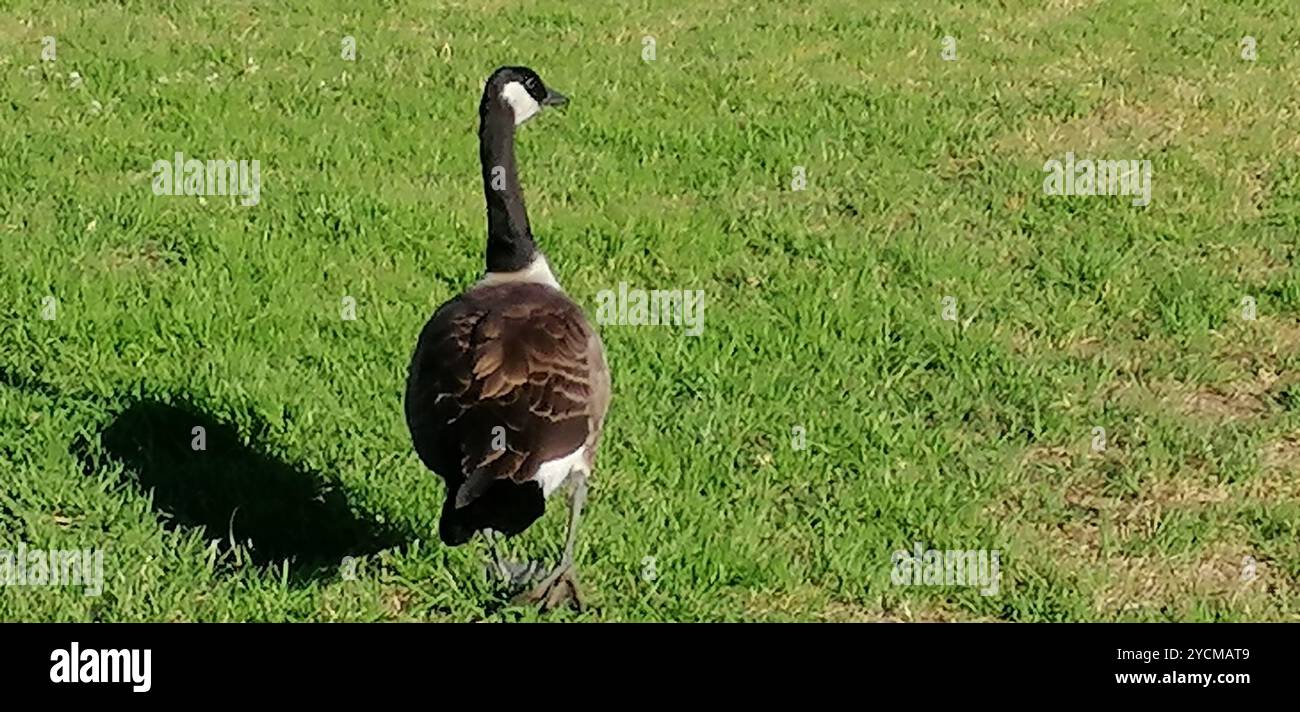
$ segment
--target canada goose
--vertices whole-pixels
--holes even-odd
[[[422,330],[409,369],[404,411],[416,451],[424,464],[444,479],[448,488],[439,523],[440,540],[453,547],[464,543],[480,530],[488,540],[498,572],[515,584],[537,584],[520,598],[552,608],[569,596],[581,608],[582,602],[573,573],[573,552],[577,527],[610,396],[610,379],[601,341],[580,307],[567,297],[533,240],[518,178],[514,150],[514,130],[545,107],[566,104],[567,98],[545,86],[536,72],[524,67],[501,67],[487,80],[480,104],[480,157],[487,216],[486,274],[480,282],[438,308]],[[523,531],[544,513],[546,498],[567,481],[570,486],[570,513],[566,542],[558,564],[538,581],[532,567],[501,561],[493,531],[510,537]]]

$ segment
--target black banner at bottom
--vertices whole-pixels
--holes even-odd
[[[35,693],[50,701],[64,696],[171,698],[199,701],[267,700],[279,696],[299,701],[369,695],[423,694],[452,687],[526,696],[552,690],[614,687],[653,694],[646,685],[696,689],[735,698],[784,692],[817,697],[861,693],[883,685],[905,696],[920,694],[931,700],[1016,690],[1106,696],[1182,696],[1212,691],[1235,695],[1292,689],[1296,675],[1293,628],[1285,624],[888,624],[816,625],[601,624],[597,625],[365,624],[0,624],[0,679],[7,694]]]

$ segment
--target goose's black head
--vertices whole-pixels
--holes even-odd
[[[498,68],[487,80],[480,108],[480,115],[486,114],[494,102],[501,102],[513,112],[514,124],[518,126],[539,113],[543,107],[560,106],[567,103],[567,97],[546,86],[536,72],[529,68],[520,66]]]

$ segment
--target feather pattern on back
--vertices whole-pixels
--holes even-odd
[[[523,530],[544,512],[544,494],[537,476],[540,466],[586,448],[581,469],[590,472],[609,399],[609,375],[600,341],[579,307],[559,290],[537,282],[504,282],[480,285],[441,306],[422,331],[408,374],[406,416],[419,458],[447,481],[448,493],[439,530],[443,540],[458,544],[478,529],[490,528],[510,534]]]

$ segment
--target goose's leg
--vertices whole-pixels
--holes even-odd
[[[497,542],[498,538],[503,538],[496,532],[490,529],[486,529],[481,531],[487,541],[493,557],[493,562],[489,568],[503,581],[511,586],[516,586],[527,582],[535,577],[539,566],[538,562],[528,561],[522,563],[502,560]]]
[[[523,601],[533,603],[541,602],[543,609],[552,609],[563,603],[566,598],[571,599],[580,611],[584,605],[584,599],[576,582],[573,559],[578,525],[587,494],[586,472],[575,471],[573,488],[570,494],[570,513],[565,546],[559,562],[551,572],[530,591],[520,597]]]
[[[495,532],[490,529],[484,529],[481,533],[488,544],[492,557],[492,563],[489,567],[489,571],[496,573],[500,578],[509,579],[508,569],[503,561],[502,561],[496,541]]]

